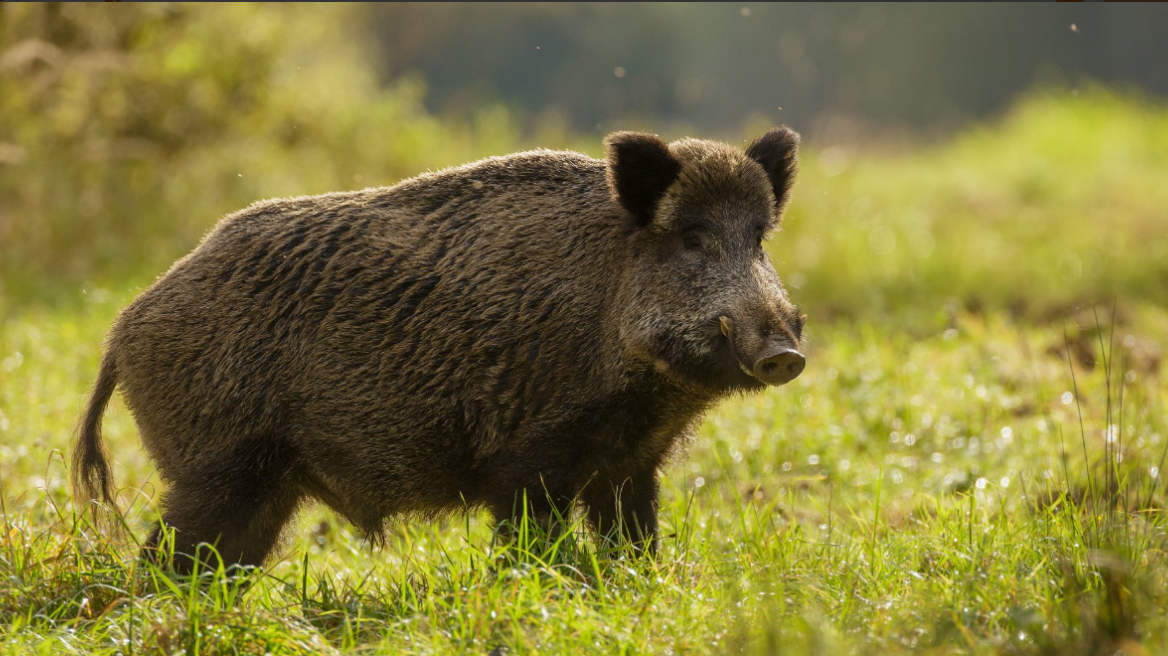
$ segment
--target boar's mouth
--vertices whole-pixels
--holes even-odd
[[[744,353],[743,345],[736,332],[733,320],[726,316],[719,316],[720,330],[729,342],[731,351],[740,369],[749,376],[767,385],[779,386],[790,382],[801,374],[805,366],[805,357],[783,340],[771,337],[760,339],[761,344],[755,349],[756,353]]]
[[[755,377],[750,369],[744,365],[734,338],[733,322],[729,317],[721,316],[719,319],[720,329],[722,334],[729,342],[735,362],[744,373],[753,378]]]

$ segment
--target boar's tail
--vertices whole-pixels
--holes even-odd
[[[75,505],[80,513],[92,505],[93,501],[98,499],[105,504],[105,509],[116,514],[117,510],[110,464],[102,442],[101,428],[102,416],[117,384],[114,359],[108,352],[103,359],[87,410],[73,451],[71,476]],[[95,516],[103,515],[94,506]]]

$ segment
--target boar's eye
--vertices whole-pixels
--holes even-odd
[[[700,251],[703,249],[704,243],[702,236],[698,230],[689,230],[682,235],[683,243],[684,248],[688,251]]]

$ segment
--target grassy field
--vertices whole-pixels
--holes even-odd
[[[665,538],[656,561],[596,545],[582,529],[551,545],[539,537],[498,544],[483,514],[403,524],[377,549],[324,509],[311,507],[269,568],[246,579],[215,577],[192,586],[137,563],[135,545],[154,519],[158,480],[140,448],[130,413],[116,401],[104,419],[130,532],[112,537],[79,519],[69,498],[65,453],[95,371],[104,330],[154,270],[107,285],[61,290],[50,303],[18,299],[5,310],[0,342],[0,653],[203,654],[359,653],[882,654],[1155,654],[1168,652],[1168,540],[1162,470],[1168,445],[1168,400],[1162,358],[1168,326],[1168,109],[1098,90],[1078,96],[1039,95],[991,126],[971,130],[943,144],[876,150],[809,147],[786,228],[770,244],[777,268],[811,316],[807,372],[790,386],[724,402],[707,418],[687,454],[666,471],[661,510]]]

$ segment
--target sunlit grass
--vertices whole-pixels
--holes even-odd
[[[596,545],[583,531],[553,543],[499,544],[486,517],[457,515],[435,523],[402,522],[383,549],[373,549],[349,526],[323,509],[310,507],[275,561],[262,573],[193,585],[173,581],[138,561],[132,537],[111,537],[77,519],[65,488],[64,451],[95,368],[101,335],[130,293],[118,292],[66,311],[31,310],[7,322],[0,337],[0,463],[5,513],[0,545],[0,641],[10,653],[341,653],[352,651],[514,653],[777,653],[907,653],[938,647],[944,653],[1082,653],[1127,640],[1154,654],[1168,646],[1168,625],[1159,614],[1167,592],[1163,483],[1154,475],[1168,443],[1165,390],[1149,345],[1168,325],[1168,314],[1148,307],[1133,312],[1111,332],[1107,307],[1098,328],[1091,313],[1062,325],[1025,326],[999,315],[956,314],[927,331],[901,335],[867,325],[821,325],[811,340],[808,371],[791,386],[723,403],[704,424],[686,457],[669,467],[663,487],[663,549],[655,562]],[[159,486],[126,410],[117,403],[106,416],[106,437],[116,459],[128,526],[141,538],[156,514],[150,502]],[[1104,454],[1109,420],[1123,447],[1116,490],[1105,490]],[[1110,403],[1099,337],[1113,348]],[[1069,345],[1076,378],[1064,359]]]
[[[769,245],[794,299],[811,312],[807,371],[790,386],[724,402],[707,419],[685,455],[667,469],[663,483],[661,555],[644,562],[575,530],[555,542],[499,543],[485,514],[455,515],[438,522],[400,522],[383,548],[374,549],[351,527],[320,507],[308,507],[276,558],[263,571],[232,579],[219,572],[196,584],[175,580],[137,560],[137,543],[154,522],[160,485],[127,410],[115,399],[103,422],[118,476],[128,532],[114,535],[90,526],[69,500],[64,456],[95,373],[103,334],[116,314],[157,271],[108,288],[40,280],[57,288],[51,304],[29,298],[9,306],[0,333],[0,653],[735,653],[1154,654],[1168,649],[1165,489],[1160,475],[1168,445],[1168,390],[1162,381],[1168,314],[1164,309],[1165,218],[1165,110],[1096,91],[1077,98],[1038,96],[1000,122],[943,145],[896,153],[808,148],[788,226]]]

